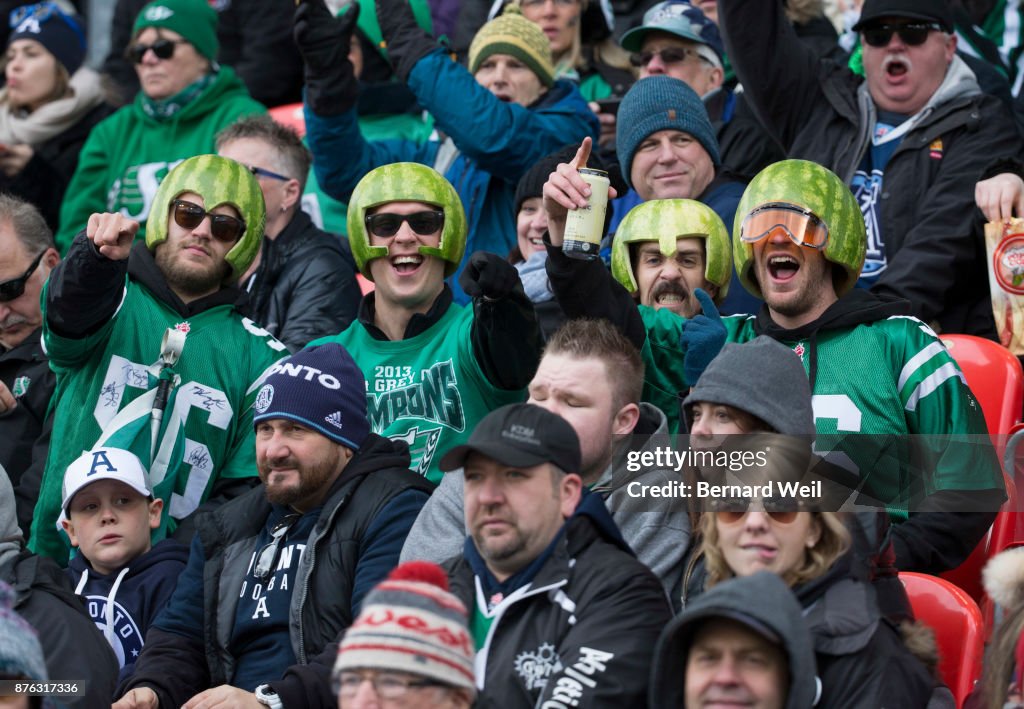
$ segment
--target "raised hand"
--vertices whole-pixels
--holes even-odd
[[[86,231],[87,238],[92,241],[100,254],[111,260],[117,261],[127,259],[136,235],[140,227],[139,222],[131,219],[119,213],[94,213],[89,218]]]
[[[693,292],[701,305],[702,313],[687,320],[684,324],[680,339],[680,347],[685,351],[683,364],[685,377],[689,386],[694,386],[707,366],[719,352],[726,341],[727,333],[719,313],[710,295],[702,289],[698,288]]]
[[[579,175],[579,169],[586,167],[592,150],[592,138],[585,137],[571,162],[559,164],[549,177],[542,190],[544,208],[547,214],[549,239],[554,246],[561,246],[564,239],[564,233],[568,210],[586,207],[591,191],[590,185]],[[609,187],[609,199],[617,198],[617,192],[613,187]]]

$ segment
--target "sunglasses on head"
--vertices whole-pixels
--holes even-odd
[[[753,509],[760,509],[774,522],[781,524],[791,524],[796,520],[798,513],[805,510],[805,502],[790,498],[728,498],[714,501],[711,506],[712,510],[716,513],[718,521],[724,524],[736,524],[746,517],[755,502],[760,503]]]
[[[648,52],[634,53],[630,54],[630,63],[634,66],[640,68],[645,67],[652,61],[655,56],[659,57],[662,63],[669,65],[679,63],[687,60],[690,56],[695,56],[699,59],[704,60],[704,58],[695,50],[691,48],[675,47],[669,47],[660,50]]]
[[[365,223],[369,232],[375,236],[385,238],[394,236],[399,230],[403,222],[407,222],[414,233],[423,236],[428,236],[440,231],[444,222],[444,211],[432,211],[421,211],[406,215],[383,212],[365,216]]]
[[[0,302],[6,302],[11,301],[21,296],[24,292],[28,280],[37,268],[47,250],[43,250],[34,260],[24,274],[16,278],[0,282]]]
[[[170,59],[174,54],[176,45],[181,44],[187,44],[187,40],[173,40],[164,38],[160,38],[148,45],[139,43],[129,46],[125,51],[125,55],[128,60],[136,64],[141,64],[147,51],[152,50],[157,58],[161,60]]]
[[[172,204],[172,212],[175,223],[180,227],[191,230],[197,228],[206,217],[210,218],[210,227],[211,235],[218,241],[224,243],[234,243],[245,233],[246,225],[242,220],[229,215],[214,214],[194,203],[182,200],[174,200]]]
[[[943,31],[942,25],[934,23],[903,23],[901,24],[879,24],[863,28],[861,32],[864,42],[868,45],[874,47],[884,47],[889,44],[894,33],[898,34],[902,42],[909,46],[918,46],[923,44],[931,31]]]

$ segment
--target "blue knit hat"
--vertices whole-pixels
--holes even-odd
[[[358,450],[370,432],[366,409],[365,378],[347,350],[338,343],[327,343],[302,350],[272,366],[267,375],[254,403],[254,425],[264,420],[284,418],[309,428],[352,450]]]
[[[677,130],[689,134],[703,146],[716,166],[720,164],[719,146],[704,104],[694,90],[683,81],[664,75],[658,75],[642,79],[635,83],[622,100],[618,112],[616,138],[617,151],[624,181],[632,187],[630,172],[633,158],[641,142],[651,134],[664,130]]]
[[[18,7],[11,11],[9,18],[11,31],[8,38],[8,46],[16,40],[29,39],[37,41],[60,62],[69,75],[73,75],[82,65],[86,54],[86,41],[84,32],[78,18],[66,13],[55,2],[44,2],[36,4]]]

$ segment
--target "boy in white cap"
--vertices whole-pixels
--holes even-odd
[[[143,465],[135,455],[123,449],[101,447],[84,453],[69,466],[64,477],[61,524],[78,554],[72,558],[67,572],[77,594],[84,597],[90,615],[116,654],[121,668],[121,680],[132,673],[135,660],[142,648],[147,629],[168,600],[187,561],[188,547],[169,539],[151,545],[151,531],[160,527],[163,501],[153,497]]]

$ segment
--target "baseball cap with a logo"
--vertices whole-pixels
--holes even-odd
[[[153,497],[147,479],[147,472],[138,457],[126,450],[108,447],[101,447],[84,453],[66,469],[63,486],[62,508],[66,515],[73,497],[85,487],[97,481],[107,479],[116,480],[127,485],[144,497]]]
[[[453,448],[440,461],[440,470],[447,472],[461,468],[471,453],[478,453],[504,465],[525,469],[548,461],[566,473],[579,473],[581,462],[580,444],[576,432],[565,419],[536,405],[523,403],[504,406],[491,412],[478,423],[467,443]]]
[[[644,14],[642,24],[624,33],[619,43],[626,51],[639,52],[647,35],[652,32],[663,32],[696,43],[698,54],[716,66],[721,66],[724,53],[724,46],[717,25],[705,16],[701,10],[687,2],[679,0],[665,0],[654,5]]]

